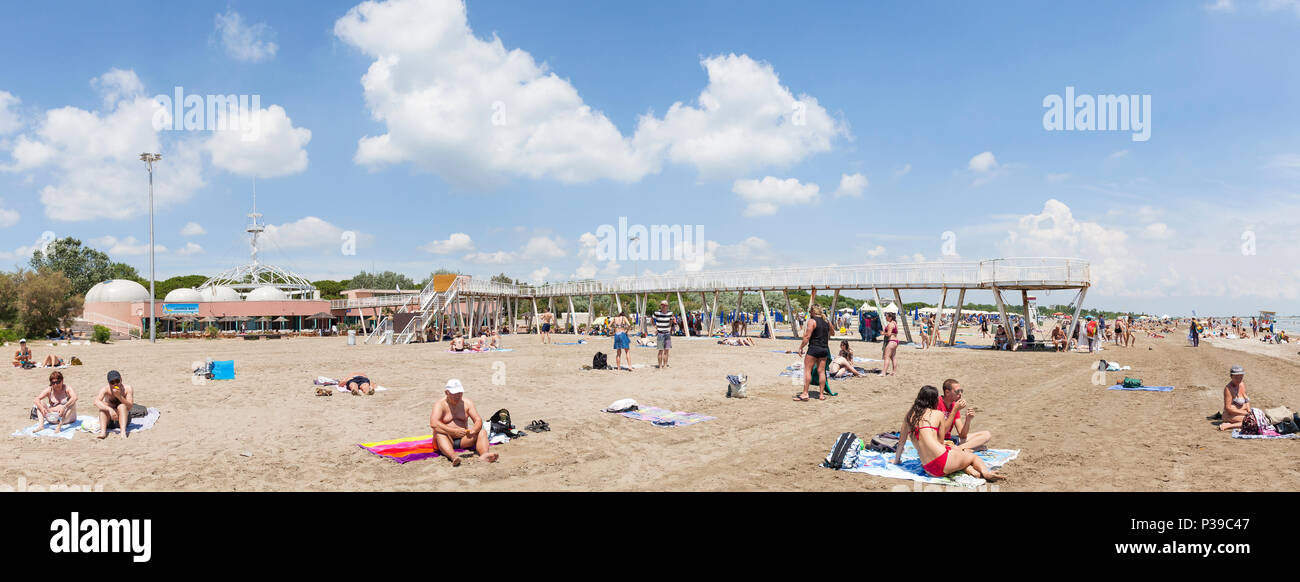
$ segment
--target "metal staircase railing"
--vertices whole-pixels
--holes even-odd
[[[421,293],[420,310],[420,315],[411,319],[403,330],[394,337],[394,344],[410,344],[417,333],[421,333],[433,318],[440,315],[443,311],[455,298],[461,287],[469,278],[462,276],[456,278],[448,288],[441,292],[434,290],[432,279]]]

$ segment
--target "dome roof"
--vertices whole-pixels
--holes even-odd
[[[240,301],[241,298],[236,290],[223,286],[211,286],[199,290],[201,301],[212,302]]]
[[[192,288],[178,288],[168,292],[163,301],[170,302],[181,302],[190,303],[203,301],[203,297],[200,292]]]
[[[283,301],[288,300],[288,296],[283,292],[277,288],[268,286],[269,287],[260,287],[252,290],[246,296],[246,301]]]
[[[99,283],[92,287],[85,296],[85,303],[103,303],[149,301],[150,297],[148,290],[138,283],[128,280],[115,279]]]

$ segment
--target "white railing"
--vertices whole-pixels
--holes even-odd
[[[381,320],[375,325],[371,332],[363,342],[368,345],[381,339],[385,331],[391,331],[392,327],[392,322],[390,318],[384,315]]]
[[[421,294],[393,294],[391,295],[379,295],[370,297],[338,300],[331,300],[330,303],[333,310],[379,307],[400,306],[417,302]]]
[[[448,304],[454,300],[463,286],[468,286],[472,280],[469,276],[457,276],[445,291],[439,292],[433,290],[432,280],[421,294],[421,311],[420,315],[411,319],[403,330],[394,339],[393,344],[409,344],[414,338],[416,333],[422,333],[432,318],[441,314]],[[507,286],[513,289],[501,289],[505,291],[518,292],[518,288],[514,286]],[[493,283],[491,285],[504,286],[500,283]]]
[[[129,323],[102,314],[90,312],[85,312],[82,316],[76,319],[89,323],[106,327],[113,331],[129,337],[132,330],[138,331],[143,335],[143,326]]]

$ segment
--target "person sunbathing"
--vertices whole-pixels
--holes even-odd
[[[953,413],[953,428],[958,432],[955,437],[950,430],[944,433],[944,439],[952,442],[960,448],[972,451],[984,450],[991,439],[990,431],[969,432],[974,415],[967,404],[966,413],[964,417],[960,410]],[[948,413],[958,401],[964,401],[964,389],[956,379],[946,379],[942,386],[942,394],[937,403],[937,409],[941,412]]]
[[[838,354],[833,360],[828,363],[828,371],[834,378],[842,378],[850,376],[859,377],[865,377],[867,374],[858,372],[853,363],[854,355],[847,341],[841,340],[840,349]]]
[[[501,348],[500,340],[500,336],[497,332],[493,332],[488,339],[488,350],[496,350]]]
[[[341,377],[345,379],[340,381],[339,386],[351,392],[355,396],[364,395],[373,395],[375,391],[375,386],[365,373],[352,373]]]
[[[911,440],[918,452],[924,471],[930,476],[941,477],[958,471],[990,481],[1006,479],[1000,473],[990,470],[980,458],[970,451],[944,444],[940,439],[940,435],[947,433],[953,425],[953,415],[941,412],[936,408],[940,393],[937,388],[928,385],[922,387],[904,418],[892,463],[900,465],[906,441]],[[966,408],[965,401],[959,399],[951,406],[955,412]]]
[[[451,342],[450,349],[452,351],[458,352],[462,352],[466,350],[465,340],[460,332],[457,332]]]
[[[56,424],[56,432],[61,432],[64,425],[75,422],[77,418],[76,407],[78,397],[75,391],[64,384],[64,379],[61,372],[55,371],[49,375],[49,387],[42,391],[36,398],[34,403],[39,413],[38,421],[44,429],[45,423]]]
[[[1245,417],[1253,412],[1249,406],[1250,400],[1246,393],[1246,387],[1244,381],[1244,367],[1235,364],[1230,370],[1230,382],[1224,387],[1224,407],[1222,413],[1222,421],[1217,428],[1221,431],[1240,428]]]
[[[53,355],[48,355],[43,362],[43,366],[49,368],[56,368],[64,365],[65,361],[61,358],[57,356]]]
[[[1007,349],[1008,343],[1008,338],[1004,326],[998,325],[995,337],[995,343],[996,349],[1001,350]]]
[[[642,332],[637,339],[637,344],[640,346],[652,347],[656,347],[656,342],[655,338],[651,338]]]
[[[753,346],[754,344],[752,338],[744,337],[733,337],[721,339],[716,343],[731,346]]]
[[[100,431],[96,436],[100,439],[106,438],[109,430],[113,428],[121,428],[123,438],[127,438],[130,418],[130,412],[134,404],[134,393],[132,387],[123,383],[120,373],[114,369],[107,374],[107,386],[99,390],[93,402],[99,411]]]
[[[1055,351],[1062,352],[1066,350],[1066,341],[1065,334],[1058,323],[1053,329],[1051,336],[1052,341]]]
[[[19,339],[19,349],[14,353],[13,367],[22,367],[26,365],[34,365],[32,353],[28,347],[25,339]]]
[[[450,461],[453,466],[459,466],[461,459],[455,452],[459,449],[473,449],[481,458],[494,463],[499,457],[498,453],[489,451],[488,433],[484,430],[484,422],[471,400],[465,397],[462,383],[457,379],[449,379],[444,389],[445,396],[435,403],[430,418],[430,425],[433,430],[436,447],[442,456]]]

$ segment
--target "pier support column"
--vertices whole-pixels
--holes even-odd
[[[769,334],[769,339],[775,339],[775,332],[774,319],[765,298],[765,291],[759,289],[760,299],[764,313],[764,322]]]
[[[783,289],[782,292],[787,308],[787,317],[789,317],[792,332],[796,339],[800,339],[801,335],[797,325],[797,320],[794,315],[792,306],[787,290]]]
[[[679,304],[679,308],[681,315],[681,323],[683,327],[684,337],[691,337],[690,327],[687,320],[685,307],[680,292],[675,292]]]
[[[913,339],[910,331],[910,327],[907,321],[906,309],[901,299],[900,291],[897,289],[893,289],[893,293],[896,302],[896,306],[899,311],[899,316],[898,318],[901,322],[904,333],[908,343],[912,343]]]
[[[1014,331],[1007,317],[1004,300],[1000,289],[994,285],[993,290],[995,297],[995,301],[999,311],[1000,319],[1000,323],[1004,329],[1010,345],[1015,349]],[[996,339],[996,328],[993,331]]]
[[[949,335],[949,347],[955,346],[957,330],[961,315],[965,292],[966,291],[963,287],[959,292],[958,300],[955,312],[952,328]]]

